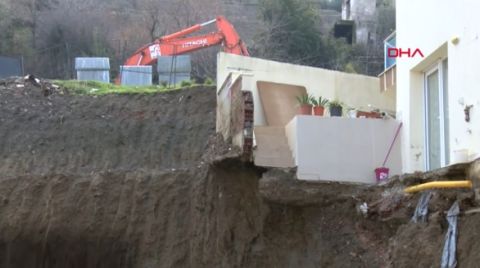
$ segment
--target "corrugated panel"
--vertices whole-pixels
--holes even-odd
[[[158,58],[157,61],[157,67],[158,73],[171,73],[169,72],[178,73],[190,73],[191,71],[191,57],[188,55],[180,55],[178,56],[163,56]]]
[[[75,58],[75,70],[108,70],[110,69],[110,65],[109,58],[95,57],[79,57]]]
[[[84,81],[97,81],[107,83],[111,82],[110,81],[110,74],[108,70],[107,71],[97,70],[78,70],[77,73],[77,80]]]
[[[138,86],[145,86],[152,85],[152,66],[120,66],[121,78],[121,85]]]
[[[160,73],[159,76],[159,83],[165,82],[166,83],[171,85],[180,83],[183,81],[187,81],[191,80],[190,73],[172,73],[171,75],[168,73]]]
[[[0,56],[0,78],[4,78],[12,76],[23,76],[22,67],[22,61],[20,58],[16,58]]]

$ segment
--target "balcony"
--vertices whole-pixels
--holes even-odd
[[[319,180],[364,183],[376,183],[374,170],[381,166],[392,142],[399,124],[396,120],[388,119],[329,117],[297,115],[284,127],[289,147],[294,160],[294,164],[297,168],[297,177],[302,180]],[[392,148],[391,153],[386,165],[390,170],[390,175],[401,174],[401,160],[400,137],[398,137]]]

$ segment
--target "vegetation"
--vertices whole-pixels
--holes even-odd
[[[319,62],[323,62],[328,61],[328,55],[325,48],[325,43],[317,26],[317,22],[318,18],[317,14],[307,1],[299,0],[261,0],[260,5],[260,18],[264,23],[266,28],[257,35],[256,42],[256,53],[265,58],[280,61],[308,65],[317,66]]]
[[[215,82],[212,78],[208,77],[207,77],[204,82],[205,85],[215,85]]]
[[[192,85],[193,84],[195,84],[191,81],[185,80],[181,82],[180,85],[182,87],[188,87]]]
[[[343,107],[343,103],[338,100],[333,100],[329,102],[329,106],[330,108],[335,107]]]
[[[194,88],[203,85],[195,84],[190,82],[188,86],[184,85],[177,85],[177,86],[168,88],[168,87],[152,85],[153,86],[123,86],[93,81],[64,80],[55,80],[54,83],[58,85],[75,94],[95,95],[116,94],[149,93],[155,93],[164,92],[188,88]]]
[[[213,15],[225,13],[223,0],[85,0],[81,1],[67,0],[0,0],[0,55],[22,56],[25,64],[25,71],[44,78],[61,79],[74,79],[73,58],[80,56],[110,57],[111,61],[111,76],[116,77],[119,65],[136,49],[158,37],[200,22],[209,20]],[[354,73],[378,75],[383,67],[383,48],[382,40],[395,28],[395,17],[394,0],[377,0],[377,16],[372,23],[376,24],[375,43],[366,45],[351,45],[340,39],[333,38],[331,34],[322,34],[320,30],[323,23],[318,11],[318,5],[312,6],[314,1],[294,0],[259,0],[258,17],[262,25],[253,41],[246,34],[247,30],[241,28],[242,21],[233,21],[241,35],[248,44],[251,54],[257,57]],[[200,78],[215,77],[217,47],[192,54],[192,77]],[[323,8],[340,11],[342,0],[321,0],[316,2]]]
[[[336,39],[329,35],[324,35],[319,31],[322,20],[311,1],[295,0],[260,0],[260,18],[264,25],[264,29],[257,34],[253,50],[256,56],[269,59],[342,71],[352,73],[359,73],[377,76],[383,69],[383,39],[395,29],[395,14],[394,3],[390,0],[378,0],[377,17],[375,22],[376,38],[372,44],[348,44],[342,39]],[[324,0],[319,3],[324,8],[340,11],[341,7],[341,1],[333,0]]]
[[[0,0],[0,55],[22,56],[25,63],[25,71],[41,77],[55,79],[74,79],[74,58],[81,56],[109,57],[111,61],[111,78],[116,77],[119,67],[127,57],[142,45],[150,42],[154,39],[163,35],[209,19],[214,15],[224,13],[219,11],[212,14],[212,10],[216,10],[221,0],[179,0],[175,1],[155,0],[84,0],[80,1],[68,0]],[[216,50],[204,50],[192,55],[192,77],[215,77]]]
[[[322,98],[322,96],[321,96],[317,99],[316,99],[312,97],[311,102],[314,106],[319,107],[327,107],[327,106],[329,102],[330,101],[326,98]]]
[[[313,96],[312,98],[312,96],[307,94],[304,94],[296,97],[299,104],[300,105],[311,105],[312,103]]]

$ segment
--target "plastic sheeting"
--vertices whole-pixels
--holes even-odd
[[[432,195],[432,191],[427,191],[423,192],[419,200],[413,216],[411,220],[415,223],[422,222],[426,222],[428,217],[428,205]]]
[[[449,226],[448,230],[446,234],[442,257],[441,262],[441,268],[452,268],[456,267],[457,263],[456,258],[456,251],[457,229],[457,224],[458,216],[460,211],[458,201],[455,202],[449,210],[446,218],[448,222]]]

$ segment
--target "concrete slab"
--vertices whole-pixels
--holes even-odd
[[[296,97],[302,95],[307,94],[306,88],[303,86],[292,85],[262,81],[258,81],[257,84],[259,95],[263,108],[266,120],[267,126],[286,126],[296,114],[298,105]]]
[[[254,152],[254,162],[256,166],[271,167],[281,167],[286,168],[295,166],[293,155],[288,145],[288,141],[284,127],[272,127],[258,126],[254,130],[257,146]]]

